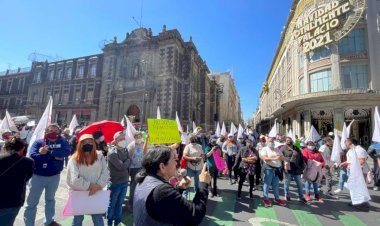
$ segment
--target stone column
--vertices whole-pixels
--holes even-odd
[[[344,118],[344,113],[342,108],[337,108],[339,109],[333,109],[333,117],[334,125],[334,129],[336,129],[341,133],[343,128]]]

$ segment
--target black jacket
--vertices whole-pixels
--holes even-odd
[[[23,206],[25,200],[26,184],[28,180],[32,177],[34,168],[34,162],[31,158],[21,157],[17,154],[2,153],[4,154],[0,154],[0,192],[0,209],[6,208],[19,207]]]
[[[305,163],[304,162],[302,153],[300,149],[293,145],[291,150],[286,146],[288,145],[284,145],[281,149],[281,151],[286,159],[288,160],[286,161],[290,161],[291,157],[292,157],[293,153],[293,150],[298,153],[296,157],[296,163],[290,162],[290,165],[291,169],[289,173],[296,175],[300,175],[302,174],[305,167]]]

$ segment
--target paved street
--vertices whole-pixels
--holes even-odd
[[[324,197],[324,203],[312,202],[306,205],[302,204],[295,200],[290,202],[287,207],[283,207],[276,205],[270,208],[265,208],[260,199],[262,191],[254,191],[255,196],[253,200],[248,198],[248,185],[243,187],[243,198],[240,200],[236,200],[236,195],[237,185],[229,185],[227,178],[221,178],[218,182],[222,196],[208,199],[207,214],[201,225],[204,226],[227,225],[245,226],[254,225],[263,225],[267,226],[284,225],[290,226],[297,225],[330,225],[344,225],[349,226],[376,225],[380,225],[380,192],[372,190],[372,184],[370,187],[370,192],[372,200],[370,212],[360,212],[356,211],[347,205],[349,201],[349,194],[346,189],[339,197],[339,199]],[[71,225],[72,217],[62,217],[62,210],[67,197],[67,189],[65,181],[66,170],[64,170],[61,177],[61,181],[57,196],[56,214],[58,222],[65,226]],[[39,206],[36,225],[42,225],[43,219],[43,199],[42,197]],[[123,220],[123,225],[132,225],[132,214],[126,211]],[[22,219],[24,209],[21,210],[14,225],[24,225]],[[86,217],[84,225],[92,225],[91,217]],[[296,198],[295,193],[292,193],[292,198]],[[282,189],[283,185],[281,184],[280,194],[282,194]],[[292,187],[292,192],[296,192],[294,187]],[[174,215],[176,210],[167,210],[172,211]]]

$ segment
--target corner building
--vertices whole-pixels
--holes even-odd
[[[337,1],[325,0],[294,0],[275,55],[270,70],[264,83],[260,97],[260,104],[254,116],[255,124],[261,133],[268,133],[275,122],[278,130],[281,134],[286,134],[289,129],[295,130],[298,136],[307,136],[312,124],[322,136],[335,129],[341,131],[344,122],[348,123],[355,119],[351,132],[351,137],[355,138],[362,145],[366,147],[370,144],[373,130],[373,117],[374,107],[380,103],[380,32],[379,24],[380,1],[368,0],[341,0]]]

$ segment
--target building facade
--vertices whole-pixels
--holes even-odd
[[[380,103],[380,31],[378,22],[380,10],[380,1],[348,0],[337,1],[327,0],[295,0],[292,5],[289,17],[282,33],[281,39],[273,62],[262,89],[259,107],[254,116],[256,126],[263,133],[268,133],[275,122],[278,131],[285,135],[289,129],[294,129],[299,136],[307,136],[312,124],[322,136],[335,129],[341,131],[344,123],[348,123],[355,119],[351,132],[351,136],[359,141],[361,145],[366,146],[370,144],[372,135],[374,107]]]
[[[0,74],[0,104],[5,112],[6,107],[13,115],[33,115],[37,118],[41,116],[48,101],[49,96],[53,96],[53,120],[61,125],[68,124],[75,113],[81,125],[104,119],[120,121],[125,114],[137,126],[145,128],[147,118],[156,118],[156,109],[160,106],[161,118],[174,119],[177,112],[183,124],[191,125],[192,121],[207,129],[213,129],[218,114],[220,89],[219,84],[207,74],[210,73],[205,61],[201,58],[191,38],[187,41],[183,40],[177,29],[167,30],[164,24],[162,31],[157,35],[153,35],[151,29],[141,28],[135,29],[120,42],[115,37],[113,41],[104,45],[100,54],[52,62],[33,62],[31,68],[27,70],[8,71]],[[236,109],[240,109],[239,97],[230,98],[222,101],[231,101]],[[228,95],[237,95],[232,79],[233,93]],[[232,86],[228,83],[227,88]]]

